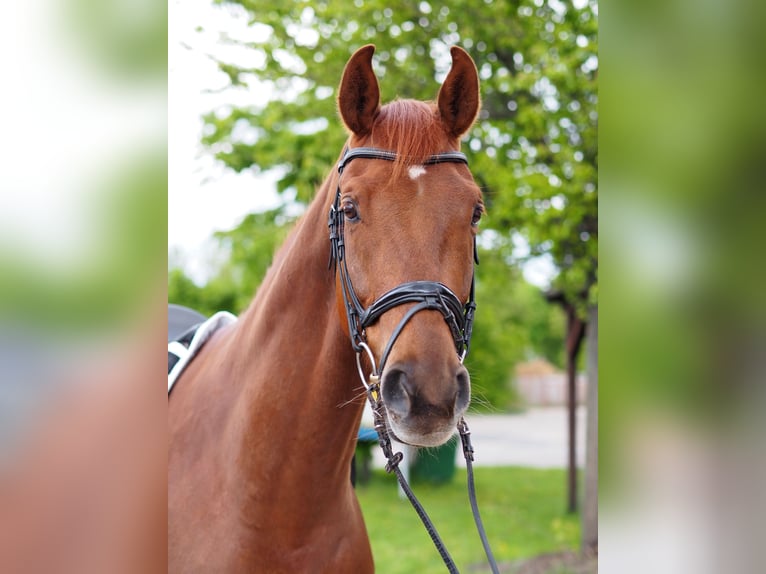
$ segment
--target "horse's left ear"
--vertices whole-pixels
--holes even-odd
[[[478,114],[480,105],[479,82],[477,69],[472,59],[465,50],[454,45],[451,49],[452,66],[438,94],[438,107],[444,125],[449,135],[458,138],[462,136],[473,124]]]

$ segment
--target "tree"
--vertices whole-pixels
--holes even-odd
[[[511,366],[529,346],[525,337],[503,333],[518,315],[485,311],[488,300],[496,307],[503,305],[495,279],[505,277],[506,294],[512,274],[494,263],[519,263],[525,258],[548,255],[559,270],[554,286],[584,314],[587,302],[595,302],[597,287],[597,6],[592,2],[582,5],[535,1],[479,3],[451,0],[436,5],[374,1],[264,4],[250,0],[218,1],[243,8],[252,26],[268,32],[262,41],[247,44],[260,63],[247,69],[222,61],[219,68],[229,76],[231,90],[273,90],[277,96],[262,107],[229,107],[207,113],[204,142],[216,157],[234,170],[282,168],[277,190],[301,203],[307,203],[336,160],[346,135],[336,118],[334,91],[346,60],[355,48],[367,43],[377,44],[375,63],[383,102],[399,96],[432,100],[450,64],[448,46],[459,43],[471,53],[478,66],[482,82],[483,110],[465,146],[475,178],[483,188],[489,215],[483,220],[482,244],[498,256],[487,257],[478,271],[479,290],[491,288],[494,296],[480,299],[478,338],[472,361],[485,379],[488,400],[502,406],[513,399],[505,389],[509,366],[504,373],[499,361]],[[550,350],[564,335],[544,336],[533,345],[560,366],[563,353]],[[527,252],[520,257],[517,244],[528,244]],[[249,228],[235,235],[247,240]],[[526,300],[535,307],[535,297]],[[495,322],[504,315],[506,323]],[[545,332],[535,329],[533,337]]]
[[[177,267],[170,268],[168,278],[168,301],[187,306],[207,315],[211,315],[219,310],[227,310],[236,314],[241,312],[247,307],[270,265],[275,251],[283,241],[292,225],[294,217],[285,214],[285,209],[282,207],[271,210],[249,214],[233,229],[226,231],[219,231],[213,234],[219,245],[227,254],[226,261],[215,273],[204,286],[198,286]]]
[[[247,45],[261,60],[261,64],[246,69],[226,62],[219,62],[235,90],[273,89],[279,96],[262,108],[232,108],[207,114],[205,142],[219,159],[235,170],[287,167],[277,186],[280,192],[293,191],[298,201],[307,202],[334,162],[346,136],[338,121],[327,121],[335,116],[334,90],[346,59],[356,48],[367,43],[376,43],[376,72],[380,78],[383,102],[399,96],[431,100],[449,67],[448,45],[460,44],[475,57],[482,81],[483,108],[478,122],[467,138],[470,163],[477,181],[484,187],[489,216],[483,226],[498,232],[492,236],[493,247],[515,258],[514,241],[520,236],[530,245],[529,256],[550,255],[559,272],[555,283],[584,315],[587,302],[595,302],[597,291],[597,5],[592,1],[577,6],[556,1],[476,2],[449,0],[439,4],[372,1],[264,4],[250,0],[218,0],[244,8],[252,25],[270,31],[265,40]]]
[[[210,283],[214,286],[218,285],[220,289],[233,291],[233,304],[228,308],[237,314],[246,308],[265,275],[277,249],[281,245],[292,225],[294,217],[286,215],[283,206],[269,211],[247,214],[238,226],[228,231],[217,231],[214,236],[222,247],[230,254],[226,263]]]

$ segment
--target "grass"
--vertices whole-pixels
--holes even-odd
[[[511,561],[546,553],[578,548],[580,537],[579,516],[565,513],[565,471],[561,469],[536,469],[515,467],[475,468],[477,497],[481,514],[493,552],[498,563]],[[377,574],[443,574],[446,570],[424,527],[407,500],[399,498],[395,477],[376,470],[367,484],[357,486],[357,493],[363,512],[373,550]],[[466,490],[466,471],[458,468],[454,479],[446,485],[415,484],[412,489],[427,511],[458,568],[463,572],[489,572],[482,546],[474,525]]]

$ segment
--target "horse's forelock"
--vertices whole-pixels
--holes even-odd
[[[446,137],[435,104],[406,99],[392,101],[381,108],[373,126],[371,136],[371,145],[396,152],[398,158],[394,163],[394,177],[405,167],[421,164],[432,155],[450,150],[444,149]]]

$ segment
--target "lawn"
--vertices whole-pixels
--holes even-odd
[[[561,469],[542,470],[529,468],[508,467],[488,468],[475,468],[477,499],[489,540],[497,561],[506,562],[545,553],[578,548],[580,535],[579,516],[565,514],[565,471]],[[424,527],[407,500],[398,497],[395,477],[376,470],[367,484],[357,486],[358,493],[373,550],[377,574],[443,574],[446,570]],[[489,572],[483,550],[473,522],[467,495],[465,469],[458,469],[453,480],[445,485],[414,484],[413,489],[433,521],[447,548],[461,572]]]

